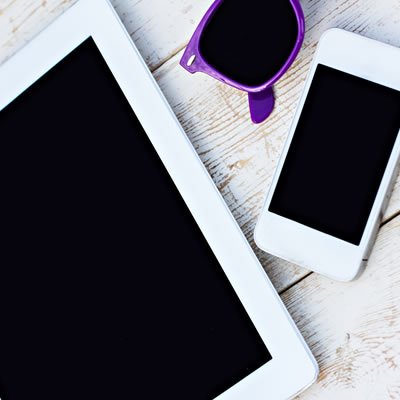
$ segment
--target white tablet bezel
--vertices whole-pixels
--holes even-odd
[[[400,90],[400,49],[338,29],[330,29],[322,36],[313,61],[299,104],[262,212],[255,230],[255,240],[257,245],[265,251],[287,260],[335,279],[344,281],[348,281],[356,278],[368,259],[372,245],[390,195],[390,189],[393,184],[397,174],[397,165],[400,158],[400,135],[398,136],[360,243],[358,246],[306,226],[273,213],[268,210],[304,105],[317,67],[322,64],[388,87]],[[338,113],[340,113],[340,104],[338,104]]]
[[[240,399],[290,398],[312,383],[317,377],[318,367],[311,353],[226,205],[140,55],[108,0],[80,0],[8,61],[0,67],[0,111],[8,104],[85,40],[92,37],[107,63],[201,229],[273,358],[269,362],[219,396],[219,400]],[[155,242],[163,238],[154,238]]]

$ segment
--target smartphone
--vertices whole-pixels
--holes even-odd
[[[286,142],[262,212],[255,230],[255,242],[264,251],[337,280],[347,281],[355,279],[367,262],[397,174],[400,154],[400,49],[338,29],[331,29],[322,35]]]

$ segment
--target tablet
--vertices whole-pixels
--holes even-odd
[[[2,400],[51,399],[282,399],[291,397],[313,382],[317,374],[316,363],[286,310],[112,7],[106,0],[81,0],[0,68],[0,179],[2,187],[1,218],[0,285],[1,322],[0,337],[0,396]]]

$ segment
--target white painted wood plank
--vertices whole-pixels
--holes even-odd
[[[149,67],[153,70],[159,66],[172,56],[179,52],[186,44],[193,32],[197,24],[199,17],[205,13],[212,1],[206,0],[112,0],[112,3]]]
[[[0,0],[0,63],[4,61],[25,44],[35,35],[47,26],[76,0]]]
[[[110,0],[136,44],[148,65],[153,70],[182,49],[193,32],[198,19],[209,7],[211,0],[202,1],[196,0]],[[43,29],[60,14],[78,0],[0,0],[0,63],[10,56],[36,34]]]
[[[400,47],[400,0],[383,0],[379,2],[372,0],[308,0],[302,2],[306,20],[307,31],[303,48],[292,67],[276,86],[276,107],[270,118],[262,125],[254,126],[249,119],[246,95],[201,74],[191,75],[182,69],[178,64],[182,52],[171,59],[154,73],[174,110],[233,213],[256,252],[271,279],[279,291],[291,285],[300,277],[304,276],[308,271],[273,257],[257,249],[254,245],[252,237],[256,221],[261,209],[291,123],[318,40],[325,30],[332,27],[338,27],[361,33],[366,36]],[[399,178],[384,219],[393,215],[400,210],[400,183]]]
[[[317,383],[297,398],[304,400],[369,400],[400,399],[400,215],[382,228],[365,273],[357,281],[350,283],[338,283],[313,273],[283,294],[283,300],[317,359],[321,372]]]

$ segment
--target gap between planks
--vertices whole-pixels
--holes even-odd
[[[316,273],[312,271],[309,271],[309,272],[299,278],[291,283],[291,284],[279,291],[279,295],[281,296],[286,292],[288,291],[301,282],[308,278],[312,275]],[[381,230],[384,226],[392,221],[398,217],[400,217],[400,211],[389,217],[381,223],[379,230]],[[376,242],[376,237],[375,240]]]

